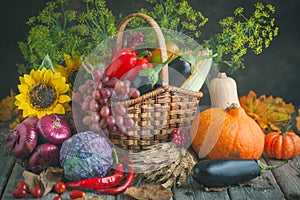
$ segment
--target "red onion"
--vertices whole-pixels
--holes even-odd
[[[27,123],[19,123],[15,128],[11,130],[9,134],[5,135],[5,144],[7,149],[10,153],[13,156],[19,159],[24,159],[28,157],[32,152],[36,146],[37,144],[38,137],[35,128],[31,125]]]
[[[70,128],[66,119],[66,118],[61,116],[52,114],[53,115],[47,115],[43,117],[38,121],[37,126],[38,133],[48,142],[54,144],[60,144],[71,136]]]
[[[75,122],[74,115],[73,116],[73,111],[69,111],[71,112],[66,112],[66,114],[65,115],[61,115],[67,122],[69,126],[71,134],[72,135],[75,133],[77,133]]]
[[[25,124],[25,123],[29,125],[30,125],[35,128],[37,124],[38,120],[38,118],[36,117],[28,117],[24,119],[21,123]]]
[[[59,166],[59,154],[60,148],[54,144],[46,143],[38,146],[34,151],[28,161],[29,169],[30,170],[35,173],[39,173],[45,169],[49,166]]]

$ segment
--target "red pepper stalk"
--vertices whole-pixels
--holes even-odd
[[[139,54],[138,53],[137,51],[130,49],[126,48],[122,48],[114,55],[111,62],[105,71],[105,75],[111,78],[115,77],[119,79],[132,81],[138,74],[140,70],[147,68],[153,68],[152,64],[150,63],[148,59],[145,58],[145,56],[148,56],[152,53],[149,51],[145,51]]]
[[[123,163],[127,163],[128,173],[127,172],[127,177],[123,184],[115,188],[99,188],[94,190],[96,191],[103,194],[118,195],[116,194],[124,193],[128,187],[129,188],[131,186],[134,180],[134,170],[133,161],[129,158],[121,158],[121,162]]]
[[[115,158],[115,164],[114,168],[115,170],[113,174],[104,177],[90,178],[72,182],[66,183],[66,186],[69,188],[81,188],[92,189],[109,188],[117,186],[122,180],[124,177],[124,169],[123,164],[119,163],[119,161],[117,153],[115,149],[113,149],[113,151]]]

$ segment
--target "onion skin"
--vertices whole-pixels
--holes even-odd
[[[15,128],[11,130],[9,134],[5,135],[5,143],[6,147],[10,154],[16,158],[21,159],[26,159],[33,151],[37,144],[38,136],[36,132],[36,130],[32,125],[25,123],[19,123]]]
[[[76,125],[75,124],[75,120],[73,115],[73,111],[69,111],[71,112],[66,112],[66,114],[64,115],[60,115],[60,117],[64,118],[68,124],[71,132],[71,135],[75,134],[76,133],[77,133]]]
[[[60,148],[56,145],[50,143],[46,143],[38,146],[34,151],[28,161],[29,170],[33,172],[38,174],[49,166],[59,166],[59,154]]]
[[[38,118],[36,117],[28,117],[24,119],[21,123],[30,125],[35,128],[37,124],[38,120]]]
[[[42,137],[47,142],[54,144],[60,144],[70,137],[71,133],[70,128],[67,121],[65,117],[57,115],[51,114],[53,115],[47,115],[38,120],[37,127],[38,132]]]

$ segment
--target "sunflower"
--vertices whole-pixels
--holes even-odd
[[[53,114],[65,114],[65,112],[71,110],[69,103],[71,101],[71,97],[68,94],[69,86],[66,82],[66,78],[59,73],[55,73],[50,69],[43,68],[40,70],[31,70],[30,74],[26,74],[22,77],[19,78],[21,83],[18,87],[20,93],[14,98],[16,99],[15,104],[19,110],[22,110],[23,117],[34,116],[40,118],[46,115]]]
[[[64,76],[66,79],[66,84],[67,82],[70,86],[70,90],[71,89],[76,77],[77,73],[81,66],[81,59],[79,56],[75,56],[71,57],[70,55],[66,54],[64,54],[64,58],[66,65],[66,67],[62,66],[63,65],[58,65],[55,67],[55,71],[58,72],[60,72],[62,76]]]

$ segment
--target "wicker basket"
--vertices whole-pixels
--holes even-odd
[[[133,119],[135,123],[135,126],[123,135],[117,132],[110,132],[109,137],[112,143],[124,150],[128,150],[130,152],[138,152],[149,149],[153,145],[170,141],[170,136],[173,130],[180,128],[188,130],[195,116],[200,98],[203,96],[203,92],[197,92],[185,90],[180,88],[168,85],[169,81],[168,72],[168,65],[165,65],[160,73],[162,83],[162,87],[142,95],[136,99],[133,99],[121,102],[121,103],[125,105],[127,110],[127,115]],[[145,14],[139,13],[135,13],[127,16],[120,24],[116,40],[116,48],[120,49],[122,45],[122,36],[128,22],[134,18],[138,17],[144,19],[151,27],[154,32],[158,42],[158,45],[161,50],[161,62],[167,60],[167,55],[165,39],[160,28],[153,18]]]

